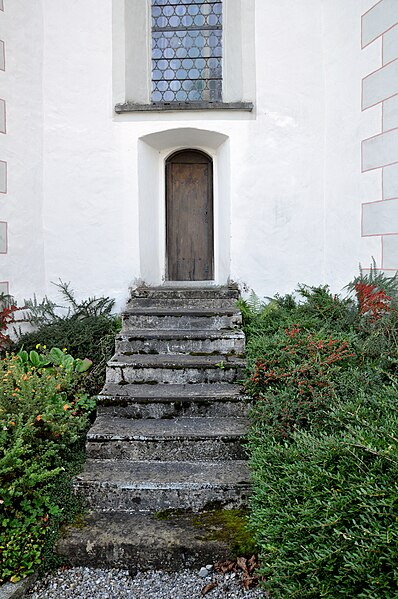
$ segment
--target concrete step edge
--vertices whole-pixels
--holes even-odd
[[[108,363],[109,368],[117,367],[148,368],[218,368],[222,369],[239,368],[244,368],[247,362],[242,358],[231,355],[222,354],[193,356],[188,354],[133,354],[129,355],[123,354],[115,354]]]
[[[103,398],[112,398],[116,397],[133,399],[138,402],[141,400],[160,401],[200,401],[204,400],[217,401],[244,401],[248,398],[242,394],[240,386],[236,384],[226,383],[178,384],[157,385],[106,383],[98,397],[99,401]]]
[[[177,317],[186,316],[200,316],[204,317],[223,316],[232,316],[241,315],[239,308],[221,308],[179,307],[166,307],[162,308],[156,307],[130,307],[132,308],[125,309],[122,314],[124,316],[136,315],[161,316],[173,316]]]
[[[182,339],[205,340],[209,339],[213,340],[222,339],[231,339],[236,340],[244,339],[245,336],[242,330],[236,329],[217,330],[205,329],[163,329],[159,330],[149,329],[131,329],[127,328],[121,330],[116,336],[116,340],[124,340],[129,338],[134,339],[143,339],[147,338],[152,339]]]
[[[249,422],[246,418],[216,417],[209,418],[203,417],[179,417],[172,419],[159,420],[153,419],[144,419],[136,420],[119,417],[111,418],[99,416],[87,435],[87,442],[120,441],[152,441],[185,440],[189,441],[204,440],[243,440],[249,426]]]

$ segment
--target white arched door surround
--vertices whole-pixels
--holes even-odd
[[[187,149],[199,150],[209,155],[213,161],[214,193],[214,283],[219,284],[227,284],[230,274],[230,182],[229,137],[219,132],[193,128],[176,128],[149,134],[139,138],[138,155],[139,219],[139,238],[141,278],[146,284],[157,285],[162,284],[166,279],[166,262],[165,165],[167,158],[177,151]]]

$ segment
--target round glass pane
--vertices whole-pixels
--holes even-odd
[[[189,78],[193,80],[197,80],[198,79],[200,75],[198,70],[196,69],[191,69],[188,74]]]
[[[166,102],[170,102],[174,100],[174,94],[172,91],[168,90],[163,95],[163,100]]]
[[[162,100],[162,94],[160,92],[156,91],[155,90],[152,94],[152,101],[155,102],[161,102]]]
[[[182,65],[184,69],[190,69],[193,67],[194,63],[193,59],[187,58],[182,61]]]
[[[175,54],[175,50],[172,48],[168,47],[167,49],[166,47],[163,53],[163,56],[167,59],[171,59],[173,58]]]
[[[196,58],[200,56],[200,50],[196,47],[191,47],[188,53],[189,57],[194,58]]]
[[[185,91],[181,90],[179,90],[176,94],[176,100],[179,101],[186,101],[187,99],[187,93]]]
[[[168,88],[168,82],[164,81],[165,80],[161,80],[157,82],[157,89],[161,92],[163,92],[167,90]]]
[[[181,86],[181,82],[176,80],[170,82],[170,89],[174,92],[176,92],[180,90]]]
[[[169,26],[172,27],[179,27],[181,22],[181,18],[175,15],[169,19]]]
[[[182,82],[182,89],[186,91],[190,91],[192,89],[192,85],[193,85],[192,81],[186,80]]]

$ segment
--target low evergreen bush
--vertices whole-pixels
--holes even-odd
[[[35,327],[33,332],[27,333],[19,337],[14,347],[17,352],[22,348],[28,351],[34,350],[36,346],[57,347],[66,348],[72,355],[85,356],[91,359],[93,363],[89,376],[84,379],[84,391],[90,395],[95,395],[100,391],[105,379],[106,362],[112,357],[114,350],[114,341],[116,333],[120,330],[120,321],[112,312],[114,301],[106,297],[91,298],[78,302],[69,285],[61,281],[57,286],[65,300],[66,306],[59,306],[47,298],[40,302],[35,299],[25,301],[29,322]]]
[[[348,287],[356,296],[342,299],[332,295],[326,287],[315,288],[301,287],[294,296],[277,297],[266,304],[252,298],[243,305],[250,369],[246,390],[256,399],[251,415],[252,427],[248,443],[254,486],[249,518],[260,550],[261,574],[272,597],[323,598],[398,598],[398,416],[397,329],[397,279],[388,279],[372,271],[359,277]]]

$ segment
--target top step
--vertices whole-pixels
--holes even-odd
[[[165,286],[151,287],[141,286],[131,290],[131,298],[148,298],[161,300],[166,299],[186,300],[197,299],[211,300],[214,299],[227,299],[236,300],[240,297],[240,293],[238,287],[233,285],[229,286],[189,287],[184,287],[182,284],[181,287],[170,286],[164,285]]]

